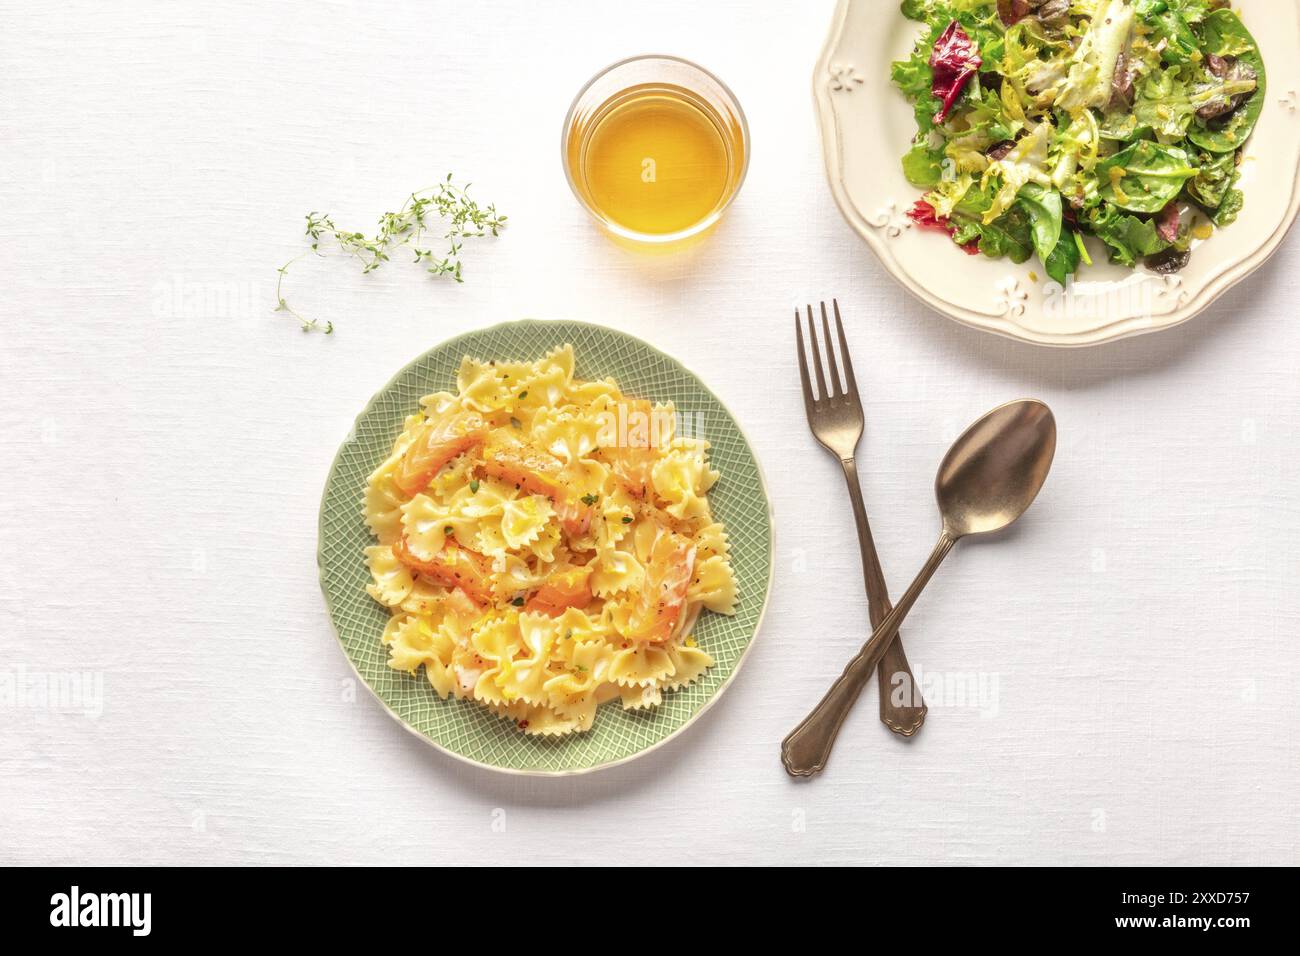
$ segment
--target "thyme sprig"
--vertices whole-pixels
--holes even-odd
[[[457,187],[450,172],[445,180],[434,186],[411,193],[397,212],[385,212],[378,220],[378,230],[373,236],[339,228],[328,214],[313,211],[307,214],[305,234],[311,239],[310,247],[277,269],[275,312],[284,312],[299,320],[303,332],[318,331],[331,335],[334,324],[303,316],[289,304],[283,293],[283,282],[289,268],[304,257],[314,254],[324,257],[323,244],[354,258],[362,264],[362,274],[372,272],[390,259],[390,254],[401,248],[410,248],[415,263],[424,265],[427,272],[436,276],[449,276],[457,282],[463,282],[462,250],[466,239],[498,235],[508,219],[491,204],[482,207],[468,195],[469,183]],[[425,241],[439,234],[446,247],[445,255],[439,256]]]

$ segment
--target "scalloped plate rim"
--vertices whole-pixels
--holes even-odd
[[[467,765],[503,774],[534,777],[573,777],[621,766],[657,750],[680,736],[707,712],[734,682],[760,633],[769,607],[775,567],[776,545],[775,513],[762,465],[752,443],[730,408],[689,366],[638,336],[620,329],[579,320],[523,318],[505,321],[460,333],[438,343],[408,361],[374,393],[354,419],[352,428],[333,456],[322,491],[317,526],[318,542],[316,554],[319,584],[336,643],[353,674],[385,712],[405,730],[440,753]],[[333,601],[326,587],[324,549],[325,502],[333,475],[344,454],[353,442],[361,421],[386,392],[395,386],[408,369],[433,353],[453,346],[462,341],[511,327],[552,323],[584,326],[604,332],[615,332],[630,338],[684,370],[723,410],[750,451],[763,497],[769,532],[769,558],[761,605],[750,636],[730,672],[718,687],[684,723],[647,747],[622,757],[588,766],[555,770],[507,767],[481,761],[452,750],[421,731],[396,712],[360,672],[351,657],[335,622]]]

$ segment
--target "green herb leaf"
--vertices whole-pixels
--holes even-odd
[[[277,269],[276,312],[287,312],[299,320],[303,331],[319,330],[329,335],[333,330],[333,324],[305,318],[288,305],[282,291],[283,280],[288,268],[309,253],[321,254],[319,247],[322,240],[359,262],[365,275],[390,260],[392,251],[402,247],[411,247],[415,262],[432,262],[432,252],[420,245],[426,232],[439,233],[447,244],[448,255],[428,267],[429,274],[449,276],[458,282],[463,281],[461,253],[465,239],[498,235],[507,218],[497,213],[494,205],[481,206],[468,195],[469,184],[459,187],[453,184],[450,172],[440,185],[411,193],[398,212],[386,212],[378,219],[379,227],[374,236],[368,237],[363,232],[339,229],[328,214],[314,212],[307,213],[305,234],[312,240],[309,251],[296,257]]]

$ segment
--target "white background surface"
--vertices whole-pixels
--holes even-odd
[[[0,862],[527,862],[1296,863],[1300,846],[1298,635],[1300,388],[1295,234],[1267,266],[1186,327],[1089,351],[1047,352],[960,328],[907,298],[840,218],[825,183],[808,84],[832,5],[737,2],[388,4],[21,4],[5,0],[0,15],[0,240],[0,674],[95,672],[104,680],[101,717],[16,706],[0,715]],[[315,582],[316,516],[325,472],[354,415],[395,370],[436,342],[472,327],[523,316],[599,321],[644,337],[694,368],[736,412],[762,459],[778,519],[776,578],[765,627],[727,697],[677,741],[628,766],[569,780],[522,779],[471,769],[420,744],[350,681]],[[838,295],[870,412],[860,467],[884,567],[896,595],[928,552],[937,529],[931,475],[952,437],[989,406],[1031,393],[1054,406],[1061,431],[1055,471],[1030,516],[1005,539],[958,548],[904,628],[914,666],[939,675],[982,674],[997,703],[948,707],[938,692],[922,734],[905,743],[878,724],[874,688],[860,702],[823,777],[798,785],[782,773],[776,749],[866,635],[866,611],[850,514],[837,467],[806,432],[793,354],[790,305]],[[677,53],[709,65],[734,88],[749,114],[755,153],[744,192],[718,232],[693,257],[647,262],[603,240],[568,193],[557,157],[559,123],[576,88],[608,61],[645,51]],[[336,321],[335,337],[307,336],[270,311],[276,266],[302,249],[302,214],[320,208],[359,228],[450,170],[511,217],[507,234],[467,250],[467,283],[439,283],[400,260],[365,278],[346,261],[304,262],[291,273],[290,295],[301,308]]]

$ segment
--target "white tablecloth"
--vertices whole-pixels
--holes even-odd
[[[1299,517],[1295,469],[1300,444],[1297,240],[1200,318],[1176,330],[1086,351],[1044,351],[965,329],[918,305],[893,283],[841,218],[825,183],[809,87],[831,4],[693,3],[266,4],[3,4],[0,211],[0,678],[24,687],[85,673],[84,695],[59,707],[11,694],[0,735],[0,862],[447,862],[1296,863],[1300,844]],[[325,615],[314,568],[319,494],[332,455],[367,398],[410,358],[453,333],[516,317],[567,317],[620,327],[681,358],[735,410],[761,457],[777,517],[776,577],[765,625],[739,678],[715,708],[678,740],[639,761],[580,779],[522,779],[473,769],[439,754],[399,728],[351,677]],[[822,778],[798,785],[781,772],[777,746],[865,637],[866,610],[850,513],[836,464],[813,443],[803,419],[791,334],[791,305],[834,295],[842,303],[870,417],[861,455],[864,489],[887,575],[896,595],[927,554],[937,530],[931,476],[950,439],[989,406],[1028,394],[1050,402],[1061,427],[1055,470],[1029,517],[1000,541],[960,546],[911,615],[904,636],[931,695],[930,722],[912,742],[893,737],[877,722],[875,688],[860,701]],[[755,148],[748,183],[720,230],[691,257],[648,261],[602,239],[567,191],[558,157],[559,123],[577,87],[608,61],[644,51],[677,53],[708,65],[733,86],[749,114]],[[506,235],[468,247],[464,286],[427,278],[401,258],[369,277],[344,261],[298,263],[288,283],[297,307],[336,322],[335,336],[304,335],[271,309],[276,267],[302,249],[302,214],[322,209],[359,228],[450,170],[511,217]]]

